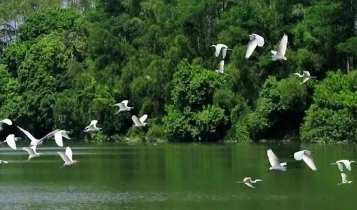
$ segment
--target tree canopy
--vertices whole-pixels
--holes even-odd
[[[355,141],[357,117],[355,107],[355,73],[357,53],[357,3],[345,0],[263,0],[249,1],[233,0],[181,1],[145,0],[108,0],[54,1],[50,4],[46,1],[0,1],[0,24],[24,15],[25,19],[19,30],[17,40],[4,48],[0,66],[0,118],[11,118],[15,123],[40,136],[56,128],[69,130],[76,139],[91,139],[82,129],[94,119],[98,120],[98,126],[104,128],[92,138],[97,141],[111,141],[135,138],[142,140],[195,141],[218,141],[222,140],[257,141],[264,139],[295,139],[310,142],[323,141],[328,142],[348,140]],[[224,68],[225,74],[219,74],[214,71],[223,57],[214,57],[214,48],[209,46],[219,43],[225,44],[233,51],[227,51]],[[288,34],[287,60],[272,61],[270,50],[276,50],[284,34]],[[244,59],[250,35],[255,33],[265,37],[265,46],[257,47],[249,59]],[[148,113],[148,125],[142,128],[133,128],[132,115],[140,116]],[[132,111],[115,114],[116,110],[112,105],[123,100],[129,100],[129,105],[134,107]],[[292,73],[307,71],[318,78],[300,85],[301,79]],[[7,134],[5,129],[0,134],[4,138]]]

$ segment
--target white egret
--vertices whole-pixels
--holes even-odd
[[[271,50],[272,55],[272,59],[273,61],[282,60],[287,60],[286,56],[285,58],[286,48],[287,50],[288,37],[285,33],[283,37],[284,38],[282,38],[278,47],[278,50],[277,51]]]
[[[215,72],[225,74],[224,71],[224,60],[223,60],[219,63],[218,67],[219,68],[215,70]]]
[[[15,149],[13,150],[17,150],[15,140],[15,135],[13,134],[11,134],[7,136],[5,141],[3,142],[6,142],[10,148]]]
[[[60,130],[58,129],[57,129],[49,133],[40,139],[37,139],[29,133],[29,132],[18,126],[17,126],[31,141],[30,146],[39,145],[43,143],[43,140],[50,138],[58,131]]]
[[[43,153],[37,153],[36,148],[37,147],[36,145],[29,147],[24,147],[21,149],[29,153],[28,161],[30,161],[30,159],[37,157],[38,157]]]
[[[55,132],[54,136],[56,144],[60,147],[63,147],[63,141],[62,137],[63,137],[69,140],[72,139],[68,136],[69,132],[69,131],[64,130],[60,130],[56,132]]]
[[[338,183],[338,185],[347,184],[351,184],[352,182],[353,181],[348,181],[348,178],[346,174],[345,173],[341,173],[342,182],[340,183]]]
[[[287,163],[286,162],[282,163],[279,162],[279,158],[275,155],[271,149],[269,149],[267,150],[267,154],[271,167],[270,166],[269,171],[275,170],[286,171],[286,167]]]
[[[255,34],[251,34],[250,36],[249,34],[250,41],[248,43],[247,49],[245,57],[247,60],[250,57],[257,46],[262,47],[264,46],[264,38],[262,36]]]
[[[2,126],[4,123],[8,125],[12,125],[12,121],[9,119],[2,119],[4,120],[0,120],[0,131],[3,130]]]
[[[246,177],[242,180],[244,181],[239,181],[236,183],[243,183],[252,188],[256,188],[253,186],[253,182],[254,183],[261,181],[264,181],[260,179],[257,179],[253,181],[251,178],[252,177]]]
[[[142,127],[148,124],[148,123],[143,122],[147,119],[148,115],[146,114],[139,118],[138,120],[138,117],[134,115],[133,114],[132,119],[134,123],[134,127]]]
[[[303,160],[313,171],[316,171],[317,169],[315,164],[311,156],[311,151],[305,150],[300,150],[302,151],[295,152],[294,155],[294,159],[299,161]]]
[[[129,111],[135,107],[128,107],[128,100],[123,100],[122,102],[114,104],[113,106],[118,106],[119,108],[119,110],[114,114],[117,114],[123,111]]]
[[[96,120],[92,120],[90,124],[91,125],[86,126],[84,132],[97,132],[103,128],[96,127],[98,126],[95,125],[99,122]]]
[[[334,163],[331,163],[331,165],[336,165],[336,163],[338,167],[341,172],[343,171],[343,165],[345,165],[346,169],[349,169],[347,170],[351,171],[351,163],[356,163],[356,161],[343,160],[339,160]]]
[[[4,164],[2,163],[6,164],[9,162],[6,161],[0,160],[0,164]]]
[[[215,45],[211,45],[211,47],[215,47],[215,54],[214,52],[215,58],[216,56],[217,58],[222,50],[222,58],[224,59],[226,55],[227,50],[231,50],[233,49],[229,49],[228,46],[227,46],[223,44],[219,44]]]
[[[66,166],[73,165],[71,164],[75,164],[80,161],[74,160],[72,158],[72,151],[70,147],[67,147],[65,151],[65,153],[61,152],[58,152],[59,156],[60,155],[64,162],[64,164],[61,168],[65,167]]]
[[[298,73],[294,73],[294,75],[296,75],[303,79],[303,81],[299,84],[302,84],[306,82],[311,78],[315,79],[317,77],[315,76],[310,76],[310,73],[307,71],[303,71],[303,74],[302,75]]]

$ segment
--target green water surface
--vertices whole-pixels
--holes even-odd
[[[0,159],[9,161],[9,163],[0,165],[0,209],[80,209],[173,210],[219,210],[223,209],[256,210],[303,210],[356,209],[357,187],[355,183],[348,185],[337,185],[341,180],[340,170],[329,163],[342,159],[356,160],[356,146],[352,144],[348,145],[337,144],[333,145],[304,144],[245,144],[241,143],[231,144],[138,144],[134,145],[112,144],[99,145],[95,144],[66,144],[72,146],[73,158],[80,161],[77,165],[59,169],[63,162],[57,152],[65,149],[47,143],[36,150],[43,153],[41,157],[26,161],[28,156],[25,151],[9,149],[6,144],[0,145]],[[263,174],[269,167],[266,151],[271,147],[280,160],[289,162],[287,172],[276,171]],[[291,155],[301,149],[310,149],[318,169],[315,173],[302,162],[295,161]],[[235,183],[247,176],[264,180],[255,185],[255,190],[243,184]],[[357,164],[352,166],[352,171],[345,171],[351,181],[357,181]]]

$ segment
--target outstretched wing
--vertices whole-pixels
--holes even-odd
[[[222,58],[224,59],[225,58],[228,47],[224,45],[223,44],[222,51]]]
[[[125,105],[126,108],[128,104],[128,100],[123,100],[121,103]]]
[[[347,181],[347,175],[345,173],[341,173],[342,183],[348,182]]]
[[[254,40],[251,40],[248,42],[247,49],[245,57],[247,59],[250,57],[257,46],[258,45],[258,41],[256,39],[252,39]]]
[[[0,121],[2,123],[4,123],[8,125],[12,125],[12,121],[9,119],[4,119]]]
[[[6,141],[9,147],[10,147],[15,150],[17,149],[16,147],[15,138],[14,140],[15,136],[14,134],[11,134],[6,137]]]
[[[27,131],[18,126],[17,127],[31,140],[31,144],[34,144],[32,143],[39,141],[35,138]]]
[[[70,165],[72,163],[68,157],[62,152],[58,152],[58,153],[61,157],[65,163],[65,164]]]
[[[220,63],[218,65],[218,70],[221,72],[225,71],[224,70],[224,60],[220,61]]]
[[[69,160],[73,161],[72,156],[72,151],[70,147],[67,147],[65,153],[65,154],[69,159]]]
[[[263,47],[265,42],[263,37],[259,35],[255,34],[254,34],[256,41],[257,39],[257,44],[259,47]]]
[[[58,129],[55,130],[49,133],[40,139],[40,141],[43,140],[50,138],[54,136],[56,132],[61,131]]]
[[[288,37],[285,33],[284,35],[280,42],[278,49],[278,54],[282,55],[280,56],[285,56],[286,50],[287,49]]]
[[[343,164],[341,162],[337,162],[337,165],[340,171],[342,172],[343,170]]]
[[[256,188],[249,182],[245,182],[246,185],[252,188]]]
[[[311,156],[306,154],[305,153],[302,157],[303,161],[314,171],[318,170],[317,169],[313,160]]]
[[[55,133],[55,136],[54,134],[56,144],[60,147],[63,147],[63,144],[62,133],[63,132],[59,131]]]
[[[279,165],[280,164],[279,161],[278,157],[275,155],[271,149],[267,150],[267,155],[270,163],[272,167],[276,165]]]
[[[139,120],[137,116],[133,115],[132,118],[133,121],[136,126],[140,126],[142,124]]]
[[[147,119],[148,115],[146,113],[145,115],[141,116],[139,120],[140,120],[141,123],[145,123],[143,122]]]

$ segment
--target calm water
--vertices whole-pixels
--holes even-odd
[[[93,144],[77,145],[67,142],[73,149],[73,158],[80,161],[77,165],[59,169],[63,162],[57,152],[65,149],[47,144],[38,148],[38,152],[42,152],[44,156],[27,161],[27,153],[21,150],[15,151],[4,145],[0,146],[0,159],[9,161],[9,164],[0,164],[0,209],[119,209],[158,210],[162,209],[177,210],[219,210],[224,209],[271,210],[301,210],[356,209],[356,202],[357,184],[337,186],[341,181],[340,173],[336,166],[331,166],[330,163],[342,158],[356,160],[356,145],[333,145],[265,144],[227,144],[223,145],[175,144],[122,145],[116,144],[99,145]],[[277,171],[264,173],[270,166],[265,151],[271,147],[282,161],[288,161],[288,170],[284,172]],[[314,172],[303,163],[294,161],[290,155],[301,149],[312,150],[318,171]],[[247,176],[263,179],[263,182],[257,182],[255,190],[237,182]],[[350,179],[357,182],[357,164],[352,166],[352,171],[346,172]]]

